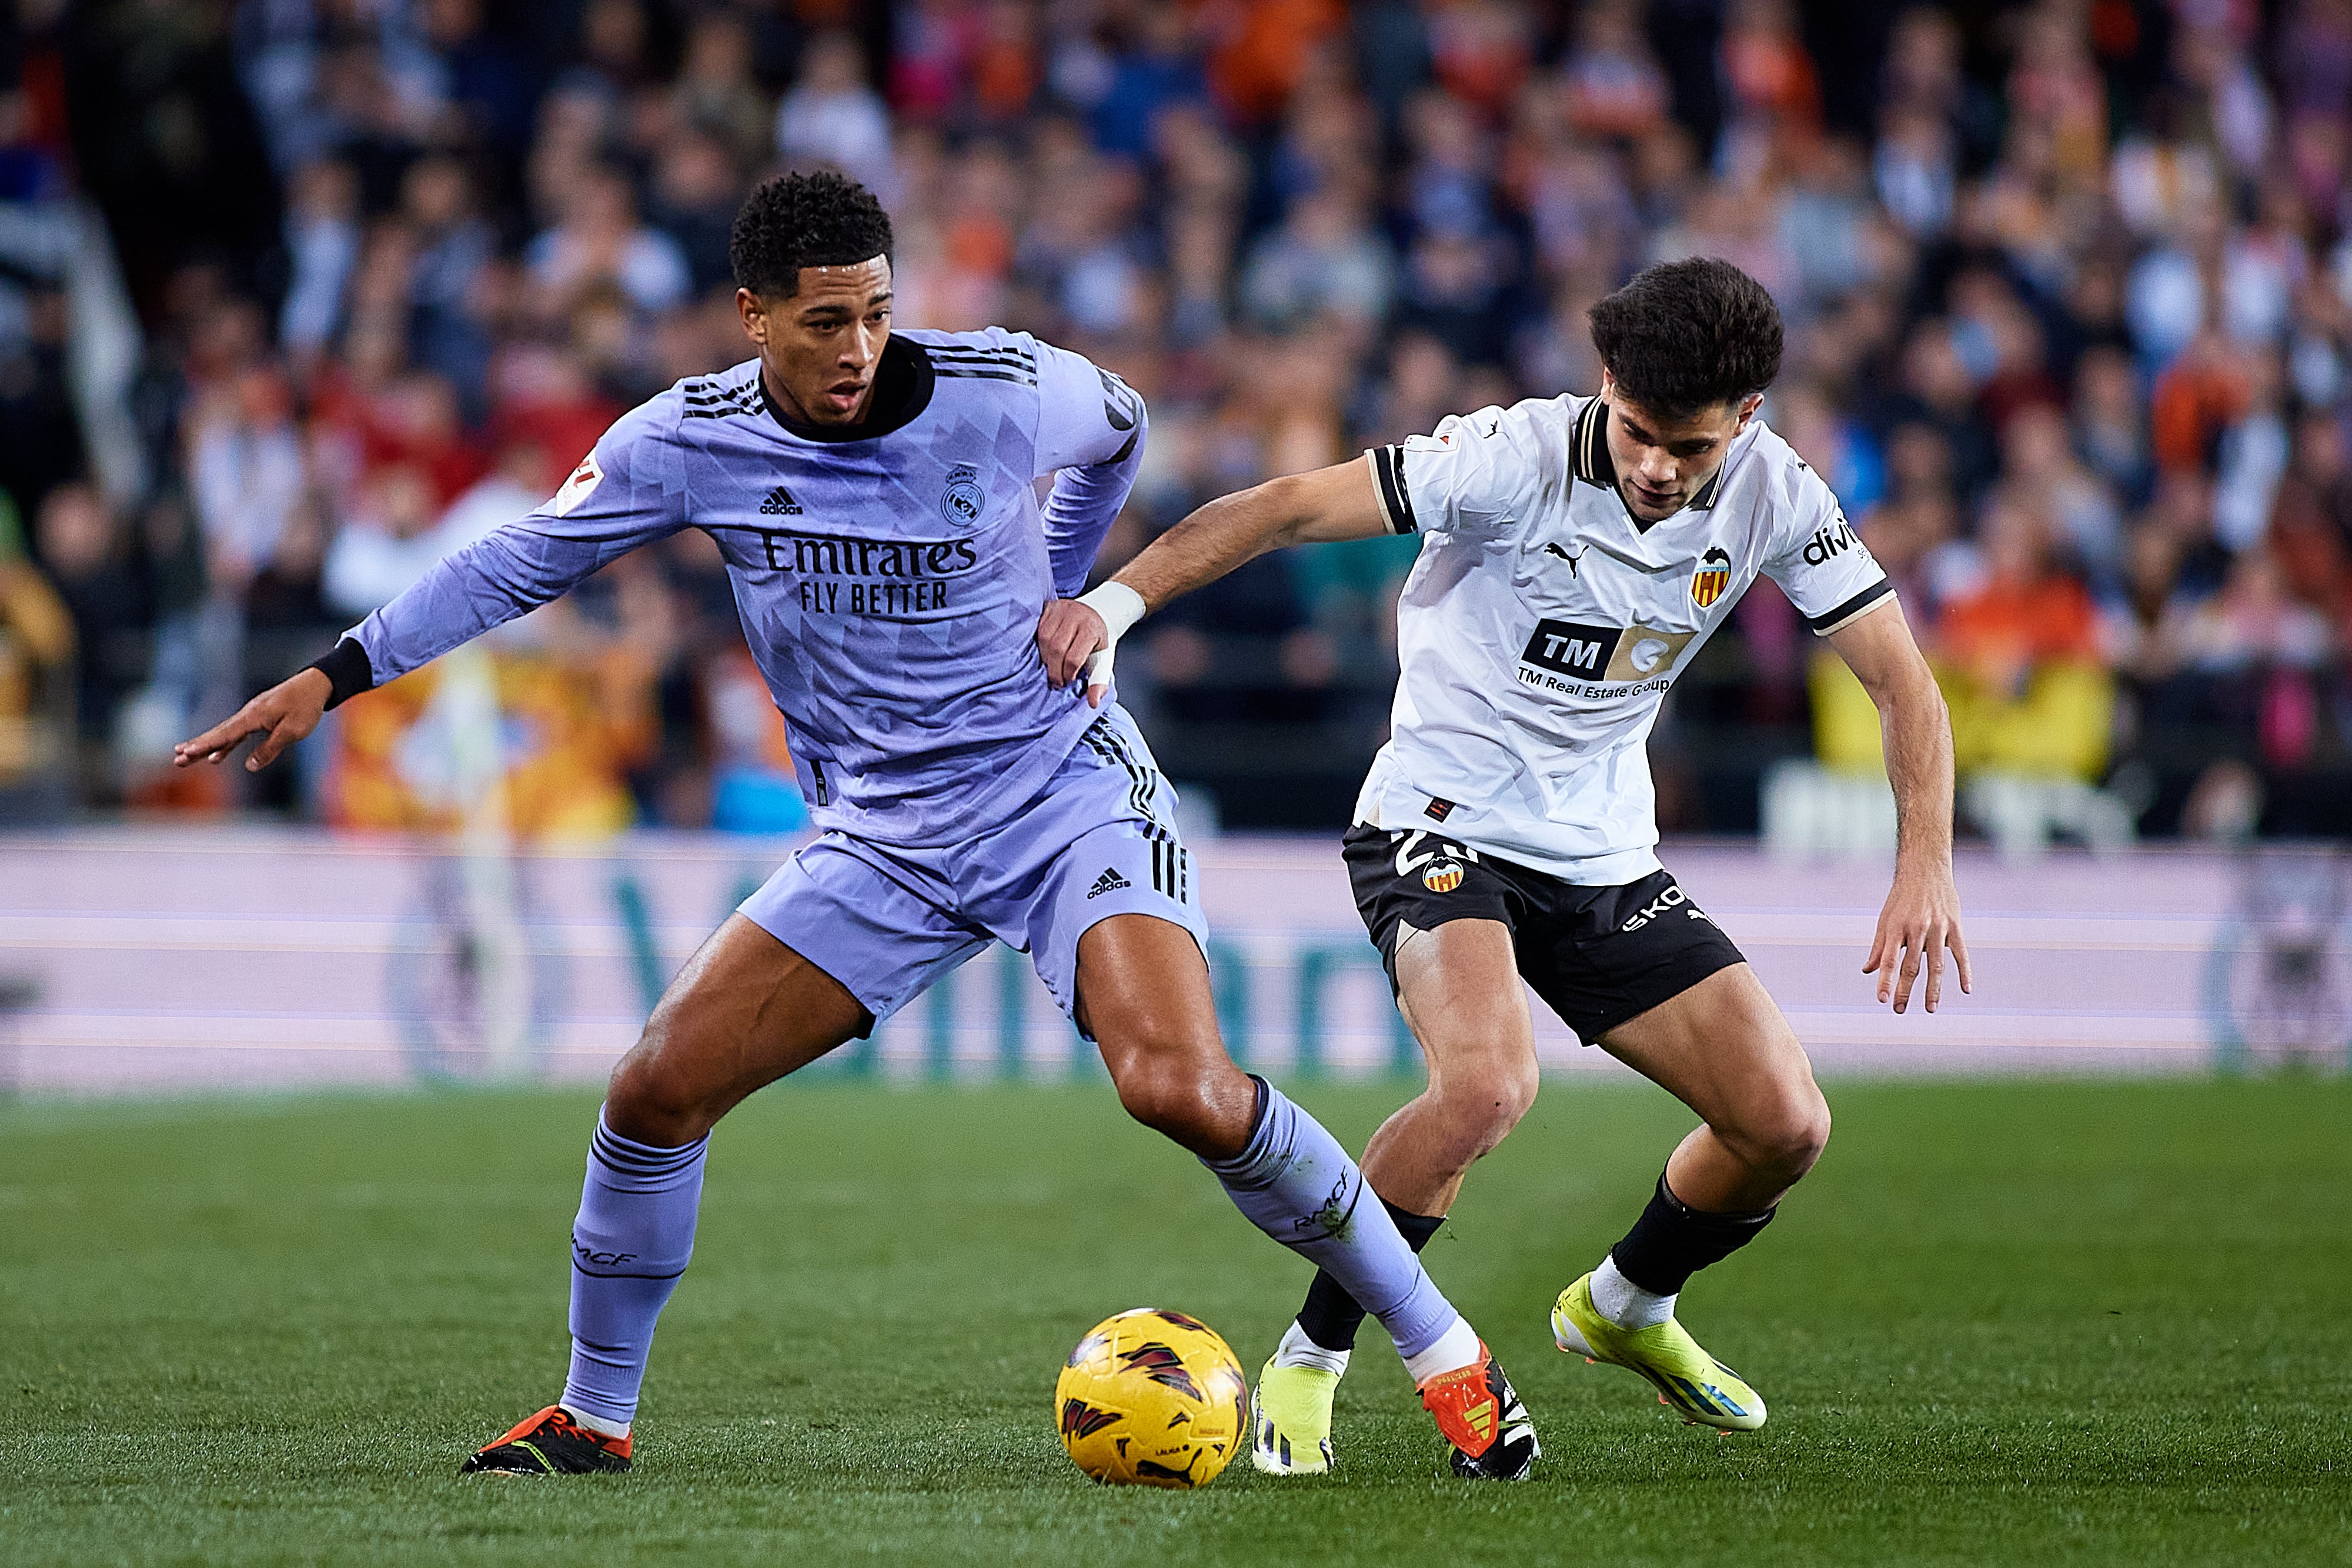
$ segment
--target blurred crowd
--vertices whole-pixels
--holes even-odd
[[[1585,310],[1646,261],[1726,256],[1772,289],[1790,326],[1786,367],[1765,415],[1827,479],[1892,575],[1952,697],[1964,768],[2101,784],[2152,832],[2352,831],[2352,0],[2085,0],[1902,9],[1845,0],[18,0],[0,53],[0,716],[65,704],[78,800],[208,810],[261,803],[370,821],[356,733],[325,737],[280,781],[169,772],[168,741],[315,656],[439,555],[537,503],[619,411],[675,380],[744,359],[725,256],[730,217],[748,183],[777,167],[836,165],[875,188],[895,216],[900,324],[1031,329],[1117,367],[1154,406],[1148,468],[1103,569],[1211,496],[1429,428],[1448,412],[1597,385]],[[1380,735],[1392,669],[1391,604],[1411,540],[1269,557],[1153,621],[1122,670],[1172,772],[1215,784],[1229,821],[1334,821]],[[499,644],[506,666],[556,684],[530,713],[616,781],[582,821],[772,824],[782,739],[750,676],[715,551],[691,533],[617,564]],[[1870,767],[1875,731],[1777,592],[1760,584],[1677,689],[1656,750],[1669,828],[1752,828],[1761,768],[1792,752]],[[36,730],[0,717],[0,787]]]

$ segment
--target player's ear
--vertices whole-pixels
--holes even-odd
[[[762,348],[766,346],[768,321],[767,313],[758,296],[749,288],[738,287],[736,296],[739,316],[747,335],[754,344]]]
[[[1738,409],[1734,433],[1735,437],[1744,431],[1761,407],[1763,398],[1761,392],[1750,394],[1741,402]]]

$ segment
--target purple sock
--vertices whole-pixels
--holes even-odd
[[[562,1405],[577,1414],[624,1426],[633,1421],[656,1319],[690,1260],[709,1137],[682,1147],[660,1149],[612,1134],[599,1111],[580,1208],[572,1230],[572,1275],[570,1318],[572,1350]]]
[[[1460,1317],[1435,1286],[1381,1201],[1370,1200],[1360,1169],[1335,1138],[1308,1114],[1261,1079],[1256,1079],[1259,1101],[1251,1137],[1244,1151],[1228,1161],[1202,1161],[1219,1178],[1238,1207],[1265,1232],[1326,1271],[1389,1331],[1402,1354],[1410,1357],[1432,1346]]]

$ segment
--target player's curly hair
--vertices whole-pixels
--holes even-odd
[[[1725,402],[1737,403],[1768,387],[1778,374],[1783,349],[1783,320],[1770,295],[1760,284],[1727,260],[1697,258],[1652,265],[1591,307],[1591,334],[1601,361],[1630,401],[1662,416],[1682,419]]]
[[[893,255],[891,221],[873,194],[859,183],[830,170],[781,174],[763,181],[746,199],[733,221],[729,247],[730,265],[738,285],[764,298],[790,298],[796,292],[799,270],[803,267],[847,266]]]

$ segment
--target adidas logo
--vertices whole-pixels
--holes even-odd
[[[1097,880],[1087,897],[1090,900],[1107,894],[1127,889],[1132,885],[1130,882],[1121,876],[1113,869],[1106,869]]]
[[[778,485],[769,494],[762,503],[760,509],[762,515],[801,516],[803,509],[783,485]]]

